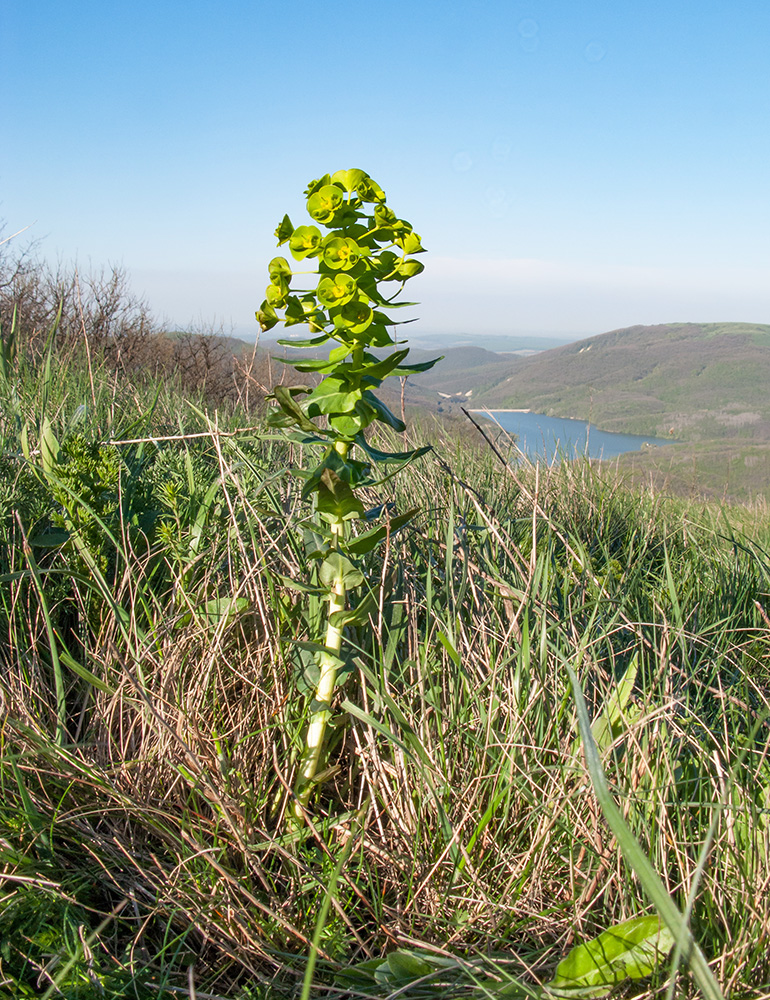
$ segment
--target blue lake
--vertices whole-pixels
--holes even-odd
[[[600,430],[581,420],[551,417],[541,414],[518,411],[490,411],[491,417],[505,430],[516,435],[518,448],[533,460],[546,460],[549,464],[558,459],[582,457],[610,459],[626,452],[639,450],[646,446],[656,446],[676,443],[671,439],[614,433]],[[486,412],[472,411],[476,417],[491,418]]]

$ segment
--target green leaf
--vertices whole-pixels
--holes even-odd
[[[367,218],[362,213],[356,210],[356,205],[360,203],[356,201],[349,203],[344,203],[337,211],[333,217],[326,225],[330,229],[344,231],[344,235],[354,239],[363,241],[362,245],[369,246],[368,241],[365,240],[368,230],[366,226],[361,224],[358,220]]]
[[[290,251],[295,260],[301,260],[310,255],[316,255],[320,249],[322,240],[322,232],[315,226],[301,226],[294,230],[290,237],[289,242]]]
[[[397,277],[401,280],[406,280],[420,273],[424,270],[424,266],[421,262],[410,258],[398,262],[395,266],[395,270]]]
[[[310,416],[317,416],[323,414],[352,412],[355,408],[356,404],[362,397],[362,391],[358,389],[350,389],[347,383],[341,379],[331,375],[326,378],[314,389],[307,402],[307,411]]]
[[[40,433],[40,452],[42,468],[46,475],[51,475],[54,471],[59,459],[60,447],[52,426],[47,416],[44,416],[42,422]]]
[[[336,362],[332,361],[328,358],[314,359],[301,359],[289,362],[298,372],[318,372],[326,374],[334,372],[337,368]],[[273,360],[284,361],[285,359],[273,357]]]
[[[389,531],[391,538],[402,527],[411,521],[418,512],[420,508],[413,508],[404,514],[391,518],[388,524],[375,527],[348,541],[347,550],[352,553],[360,556],[372,551],[380,542],[384,541]]]
[[[61,530],[50,530],[32,537],[29,540],[30,545],[43,548],[57,548],[67,543],[71,537],[69,531],[63,529]]]
[[[308,198],[307,209],[310,216],[315,220],[323,224],[330,222],[335,213],[342,205],[344,196],[342,190],[334,184],[327,184],[317,190]]]
[[[370,616],[376,615],[379,609],[379,587],[365,595],[355,608],[333,613],[329,618],[329,623],[338,628],[342,628],[349,625],[366,625],[369,621]]]
[[[350,270],[356,266],[362,257],[368,256],[369,251],[364,247],[360,246],[356,241],[347,237],[330,236],[325,239],[321,253],[321,259],[326,266],[333,270]]]
[[[330,469],[341,479],[355,488],[367,481],[370,465],[367,463],[355,460],[347,456],[343,457],[333,447],[328,449],[321,463],[312,471],[304,473],[307,478],[302,494],[304,499],[318,490],[325,470]],[[297,470],[297,475],[302,475],[302,470]]]
[[[295,674],[297,685],[303,694],[312,695],[316,693],[320,676],[319,654],[324,654],[328,664],[333,662],[337,672],[342,667],[344,662],[335,651],[317,643],[298,641],[292,641],[298,668]]]
[[[441,644],[444,648],[455,666],[459,668],[461,664],[461,659],[460,655],[451,639],[442,631],[438,631],[437,636]]]
[[[342,521],[362,517],[364,513],[364,505],[354,492],[350,484],[341,479],[332,469],[323,469],[318,487],[317,508],[319,513],[330,516],[333,520]]]
[[[295,348],[310,348],[320,346],[327,342],[331,337],[325,333],[313,338],[299,339],[295,339],[283,338],[276,341],[279,345]],[[276,360],[286,360],[280,358]]]
[[[374,317],[374,312],[366,302],[359,300],[353,300],[337,308],[330,310],[330,315],[336,328],[354,334],[361,334],[372,324]]]
[[[302,301],[296,296],[291,295],[287,297],[284,322],[287,326],[293,323],[301,323],[305,322],[306,315]]]
[[[228,619],[238,612],[244,610],[250,603],[248,599],[244,597],[228,597],[226,598],[216,598],[206,601],[204,605],[204,611],[208,621],[212,624],[216,624],[224,619]]]
[[[58,654],[61,662],[81,678],[94,687],[110,695],[115,695],[115,689],[110,686],[104,681],[73,658],[69,652],[62,645],[59,647]]]
[[[341,658],[336,651],[318,643],[299,641],[293,641],[295,656],[295,681],[299,689],[304,695],[316,695],[320,677],[319,657],[322,653],[327,664],[333,663],[336,671],[335,688],[341,687],[350,676],[355,673],[357,668],[351,660]]]
[[[386,227],[390,227],[399,220],[394,211],[388,207],[383,203],[376,205],[374,212],[374,218],[377,226]]]
[[[255,315],[262,331],[266,332],[276,325],[279,321],[278,317],[273,308],[267,301],[263,301],[262,305]]]
[[[399,238],[395,241],[401,248],[405,254],[409,254],[425,252],[422,246],[420,236],[412,231],[404,236]]]
[[[268,399],[273,397],[278,398],[287,395],[292,398],[307,395],[312,391],[312,387],[304,384],[296,385],[281,385],[275,386],[272,394],[267,397]]]
[[[352,966],[343,967],[335,976],[335,982],[347,988],[358,987],[364,990],[371,987],[376,982],[375,977],[376,970],[386,962],[385,957],[384,958],[370,959]]]
[[[600,710],[592,725],[592,733],[598,749],[600,753],[604,753],[624,730],[625,726],[623,717],[633,690],[638,670],[638,654],[635,654],[627,669]]]
[[[630,979],[638,979],[649,976],[666,957],[674,946],[674,936],[662,923],[656,914],[631,919],[606,930],[596,938],[575,947],[557,968],[555,978],[545,986],[546,995],[561,998],[598,998],[607,996],[613,987]]]
[[[268,271],[271,281],[282,279],[288,282],[293,274],[292,270],[288,262],[284,257],[279,256],[272,259],[268,266]]]
[[[384,423],[399,432],[403,432],[406,428],[405,424],[391,412],[387,406],[383,403],[370,391],[366,390],[363,394],[362,398],[375,409],[377,416],[377,420]]]
[[[345,191],[352,192],[356,191],[358,185],[369,176],[362,170],[358,169],[349,169],[347,170],[339,170],[332,175],[332,182],[336,184],[341,184]]]
[[[370,408],[368,412],[358,403],[353,413],[333,414],[329,419],[329,425],[334,432],[343,438],[352,440],[374,421],[375,417]]]
[[[386,958],[387,974],[383,974],[386,966],[381,966],[375,973],[375,979],[384,984],[404,984],[412,982],[432,973],[435,969],[422,959],[404,950],[399,950],[390,953]]]
[[[319,282],[316,292],[319,302],[328,307],[341,306],[350,301],[357,294],[358,288],[355,279],[344,271],[333,276],[325,276]]]
[[[440,361],[444,359],[444,355],[426,362],[403,366],[399,366],[392,374],[407,376],[424,372],[429,370]]]
[[[275,386],[272,395],[278,403],[284,413],[293,419],[293,423],[301,429],[311,433],[318,433],[319,429],[308,418],[303,410],[293,397],[301,392],[308,390],[304,387],[297,387]]]
[[[356,442],[374,462],[381,463],[410,461],[423,455],[432,450],[432,446],[423,446],[417,449],[411,449],[400,452],[386,452],[375,448],[371,445],[361,436]]]
[[[376,275],[378,280],[395,280],[394,268],[399,259],[396,254],[389,250],[383,250],[379,255],[375,257],[369,262],[370,266]]]
[[[331,176],[327,173],[320,178],[320,179],[309,182],[304,194],[309,197],[318,190],[331,182]]]
[[[343,344],[331,350],[329,354],[329,360],[338,363],[346,358],[350,353],[350,346],[346,344]]]
[[[278,240],[278,246],[288,241],[294,231],[293,226],[288,215],[286,214],[275,231],[275,235]]]
[[[395,342],[388,331],[386,327],[374,322],[366,331],[366,336],[368,343],[371,347],[383,348],[395,346]]]
[[[274,309],[283,307],[289,293],[289,285],[285,280],[279,279],[266,287],[266,301],[269,306]]]
[[[324,593],[323,588],[304,583],[279,574],[278,579],[289,589],[299,592],[318,596]]]
[[[297,425],[297,421],[294,416],[285,412],[279,407],[268,408],[265,418],[266,425],[271,428],[286,429]]]
[[[378,360],[375,356],[367,354],[365,356],[366,363],[364,370],[366,377],[381,380],[388,376],[398,367],[400,362],[409,354],[409,347],[395,352],[384,359]]]
[[[316,654],[323,653],[334,659],[341,664],[343,661],[335,650],[319,642],[315,642],[302,640],[289,640],[291,645],[304,651]]]
[[[386,199],[385,193],[375,181],[367,175],[357,183],[356,191],[360,198],[365,202],[371,202],[384,203]]]
[[[340,582],[346,590],[355,588],[361,585],[364,580],[363,573],[345,556],[339,552],[332,552],[321,565],[319,575],[321,582],[329,589]]]
[[[297,650],[294,677],[297,687],[301,694],[311,696],[315,694],[320,680],[320,667],[315,656],[305,650]]]

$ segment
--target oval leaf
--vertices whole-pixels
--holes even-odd
[[[355,191],[358,185],[368,177],[363,170],[357,169],[350,169],[348,170],[339,170],[332,175],[332,181],[336,184],[342,184],[347,193]]]
[[[322,239],[321,231],[316,226],[301,226],[293,231],[289,239],[289,245],[292,255],[296,260],[300,260],[311,254],[315,254],[320,247]]]
[[[307,208],[309,215],[318,222],[327,223],[332,219],[337,209],[341,207],[344,195],[341,189],[333,184],[328,184],[313,193],[308,199]]]
[[[356,281],[346,273],[342,272],[333,276],[323,277],[319,283],[316,293],[319,301],[327,307],[342,306],[353,298],[357,291]]]
[[[671,950],[674,944],[673,935],[661,922],[656,914],[631,919],[605,931],[596,938],[575,947],[557,968],[555,978],[545,986],[546,995],[561,998],[599,998],[607,996],[612,987],[629,979],[639,979],[650,975]]]
[[[317,509],[319,513],[330,516],[333,520],[342,521],[362,517],[364,512],[363,502],[355,495],[352,487],[342,479],[331,469],[324,469],[318,486]]]
[[[358,587],[363,583],[363,574],[341,552],[332,552],[321,565],[319,574],[321,582],[328,588],[340,583],[347,589]]]

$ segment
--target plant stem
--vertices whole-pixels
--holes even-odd
[[[324,650],[318,656],[319,678],[311,707],[311,715],[305,743],[294,788],[296,798],[291,806],[290,825],[304,826],[305,814],[324,746],[326,729],[331,712],[331,704],[335,689],[337,673],[340,661],[343,627],[332,623],[334,613],[345,610],[346,602],[346,588],[342,573],[331,584],[329,591],[329,606]],[[344,538],[345,522],[339,518],[330,523],[332,538],[330,549],[337,549]],[[337,441],[334,448],[345,458],[350,448],[349,442]]]

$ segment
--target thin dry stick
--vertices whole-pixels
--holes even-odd
[[[13,234],[1,240],[0,241],[0,246],[4,245],[4,244],[9,242],[17,236],[21,235],[24,232],[31,227],[34,223],[24,227]]]
[[[262,424],[248,427],[243,427],[228,431],[222,431],[215,427],[208,431],[174,435],[153,436],[131,439],[108,439],[104,444],[117,446],[174,441],[184,441],[192,439],[208,437],[214,439],[224,437],[232,437],[242,433],[251,433],[263,430]]]

